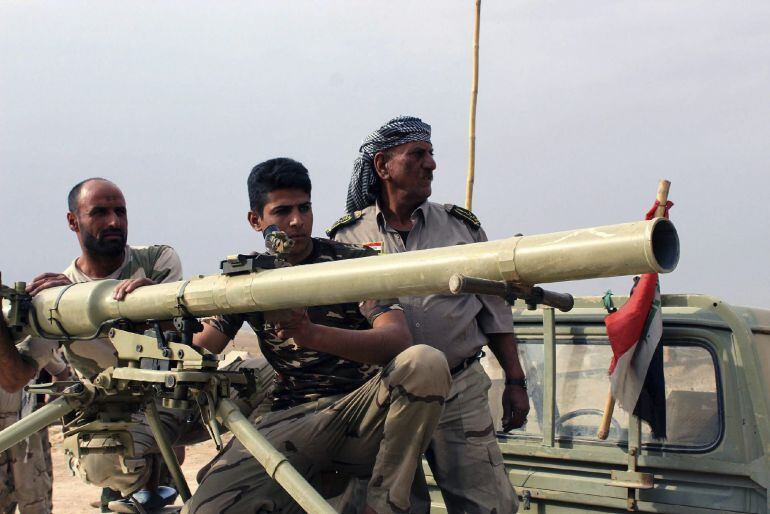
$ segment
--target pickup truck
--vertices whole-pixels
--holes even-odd
[[[519,512],[558,513],[602,513],[623,511],[693,513],[769,513],[770,505],[770,310],[732,306],[716,298],[702,295],[662,295],[664,362],[668,438],[654,441],[647,427],[624,411],[616,407],[606,441],[596,438],[609,389],[608,366],[612,355],[603,321],[607,314],[600,297],[579,297],[571,311],[564,313],[548,308],[529,311],[517,302],[513,307],[515,332],[520,341],[519,354],[527,375],[531,407],[527,425],[510,433],[497,432],[507,471],[520,497]],[[489,398],[495,420],[499,423],[503,375],[492,355],[481,360],[492,380]],[[433,512],[444,511],[440,492],[433,487]],[[621,306],[628,297],[615,297],[615,306]],[[424,466],[428,481],[435,486],[428,467]]]

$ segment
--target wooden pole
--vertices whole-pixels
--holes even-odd
[[[615,401],[610,390],[607,395],[603,416],[597,432],[597,438],[605,441],[608,436],[615,405]],[[658,204],[653,217],[663,217],[665,214],[665,210],[668,199],[669,188],[671,183],[667,180],[660,180],[657,191],[656,198]]]
[[[472,83],[469,122],[469,146],[468,169],[466,191],[465,208],[471,210],[472,206],[473,188],[475,176],[475,135],[476,115],[478,88],[478,71],[480,20],[480,12],[481,0],[475,0],[475,18],[473,40],[473,62]]]
[[[662,217],[665,215],[665,211],[666,205],[668,201],[668,195],[671,183],[667,180],[664,179],[659,182],[656,198],[659,204],[656,209],[653,217]]]

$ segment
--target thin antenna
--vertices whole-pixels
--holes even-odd
[[[473,69],[469,124],[469,146],[468,169],[466,191],[465,208],[471,210],[472,206],[473,189],[475,174],[475,136],[476,112],[478,89],[478,71],[480,20],[480,14],[481,0],[475,0],[475,18],[473,40]]]

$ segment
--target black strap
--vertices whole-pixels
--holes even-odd
[[[478,353],[464,360],[459,364],[450,370],[450,374],[454,376],[455,375],[463,371],[472,365],[476,361],[481,359],[485,354],[483,351],[479,351]]]

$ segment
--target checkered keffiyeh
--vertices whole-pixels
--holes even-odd
[[[379,183],[373,160],[376,153],[407,143],[415,141],[423,141],[430,142],[431,132],[431,127],[418,118],[409,116],[401,116],[392,119],[367,137],[362,143],[359,149],[359,154],[353,165],[353,171],[349,185],[346,206],[346,211],[350,213],[364,208],[376,202],[376,196],[371,187]]]

